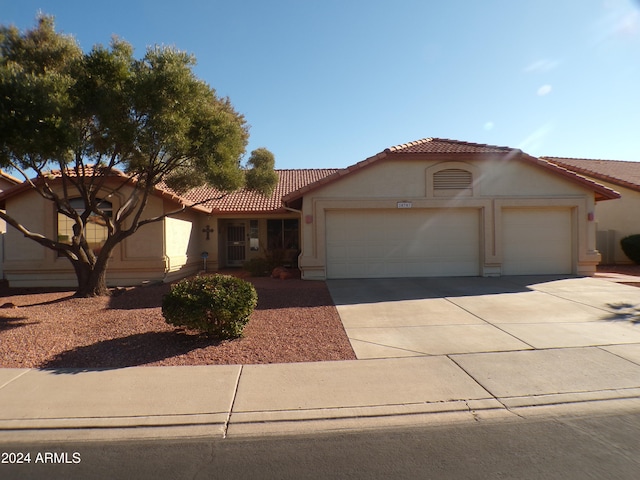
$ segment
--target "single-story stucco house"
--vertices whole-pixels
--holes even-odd
[[[107,276],[109,285],[130,285],[148,281],[170,281],[204,269],[203,251],[208,271],[241,266],[247,260],[275,249],[285,252],[300,269],[303,279],[433,276],[484,276],[538,274],[593,274],[601,258],[596,248],[595,203],[620,197],[614,189],[544,159],[533,157],[517,149],[443,139],[429,138],[389,148],[345,169],[278,170],[279,184],[270,198],[242,190],[186,210],[177,217],[143,227],[114,251]],[[69,262],[10,229],[6,236],[5,276],[12,286],[60,285],[73,286],[75,281]],[[64,238],[66,225],[56,216],[53,207],[23,185],[17,185],[0,194],[8,213],[25,222],[31,230]],[[158,188],[147,209],[152,216],[221,195],[212,188],[197,188],[180,197],[166,188]],[[111,201],[114,212],[119,207],[117,194]],[[101,241],[97,231],[96,246]]]
[[[614,202],[606,202],[598,203],[596,210],[597,240],[596,245],[602,256],[602,264],[619,264],[632,263],[630,259],[625,255],[620,246],[620,240],[627,236],[640,233],[640,162],[549,157],[544,157],[544,159],[587,177],[620,193],[621,199]]]

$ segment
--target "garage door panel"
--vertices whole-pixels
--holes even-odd
[[[503,274],[508,275],[535,274],[570,274],[573,270],[573,234],[571,209],[566,208],[558,209],[504,209],[502,213],[503,225]]]
[[[475,209],[451,209],[443,210],[417,209],[408,211],[387,210],[335,211],[327,212],[326,221],[327,274],[329,278],[348,278],[426,276],[474,276],[479,274],[480,255],[479,238],[479,211]]]

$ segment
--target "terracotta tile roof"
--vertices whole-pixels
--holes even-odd
[[[25,191],[29,191],[34,187],[28,182],[20,182],[4,191],[0,192],[0,202],[4,202],[7,199],[20,194]],[[174,192],[160,186],[155,187],[153,193],[157,195],[175,202],[182,206],[189,206],[191,202],[189,202]],[[108,177],[121,182],[135,181],[119,170],[114,168],[110,170]],[[62,177],[60,170],[53,170],[48,172],[44,172],[50,180],[57,181]],[[91,177],[94,173],[99,171],[92,165],[85,165],[83,173],[85,177]],[[42,184],[43,180],[40,176],[30,180],[36,185]],[[78,176],[73,169],[68,169],[66,173],[70,177],[74,177]],[[194,209],[207,213],[208,211],[197,205]]]
[[[427,138],[391,147],[384,151],[388,153],[405,153],[409,154],[414,153],[506,153],[516,149],[508,147],[497,146],[458,141],[449,139],[433,138]]]
[[[492,154],[510,155],[513,159],[528,162],[565,177],[574,182],[579,183],[593,190],[596,200],[603,200],[619,198],[618,193],[592,180],[544,159],[533,157],[517,149],[506,147],[436,138],[427,138],[391,147],[375,155],[324,178],[290,193],[283,198],[283,202],[288,206],[299,207],[302,198],[305,194],[326,184],[331,183],[343,177],[385,158],[389,159],[406,154],[422,155],[437,154],[464,154],[466,159],[468,156]]]
[[[245,190],[241,190],[224,195],[218,189],[207,187],[198,187],[180,196],[189,204],[203,201],[209,198],[214,199],[223,196],[218,200],[213,200],[203,203],[202,207],[213,213],[271,213],[285,211],[281,201],[284,196],[305,186],[335,173],[338,169],[294,169],[290,170],[275,170],[279,178],[278,183],[271,196],[265,197],[258,193]],[[171,191],[165,186],[160,186],[164,190]]]
[[[567,158],[553,157],[545,157],[543,158],[553,163],[582,175],[605,181],[634,190],[640,191],[640,162],[608,160]]]
[[[191,208],[207,213],[270,213],[286,211],[282,204],[282,197],[304,186],[315,182],[336,172],[338,169],[293,169],[291,170],[276,170],[279,180],[271,196],[265,197],[255,192],[241,190],[225,195],[215,188],[203,187],[195,188],[185,194],[179,194],[169,188],[163,183],[158,184],[154,190],[155,194],[163,197],[182,205],[189,206],[201,201],[223,197],[218,200],[212,200]],[[0,201],[32,188],[28,183],[20,183],[0,193]],[[121,171],[114,169],[109,173],[112,177],[126,181],[128,177]],[[85,175],[90,176],[93,172],[92,166],[86,166]],[[53,179],[60,177],[60,170],[50,172]],[[69,171],[70,176],[75,176],[75,172]]]
[[[0,201],[7,199],[20,194],[25,191],[29,191],[33,188],[31,183],[37,186],[42,185],[45,181],[43,177],[38,176],[30,179],[32,183],[25,181],[26,182],[20,182],[0,193]],[[58,181],[62,177],[60,169],[56,170],[42,172],[48,181]],[[109,176],[116,178],[122,178],[126,180],[125,174],[116,169],[112,169]],[[93,175],[94,170],[93,165],[87,165],[84,172],[85,177],[89,177]],[[76,177],[77,175],[73,169],[67,169],[67,175],[70,177]]]

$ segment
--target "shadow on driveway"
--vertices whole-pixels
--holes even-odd
[[[635,325],[640,325],[640,304],[635,305],[628,303],[610,303],[606,305],[611,309],[615,311],[611,316],[606,318],[606,320],[611,321],[624,322],[628,322]]]
[[[343,305],[437,298],[487,295],[509,293],[527,292],[532,290],[529,285],[568,279],[578,277],[571,275],[546,275],[542,276],[527,276],[517,277],[513,276],[493,277],[430,277],[408,278],[362,279],[336,279],[327,281],[331,295],[336,305]]]

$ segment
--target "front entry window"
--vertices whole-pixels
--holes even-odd
[[[299,223],[298,219],[281,219],[277,220],[268,220],[267,227],[267,238],[269,250],[275,250],[279,249],[286,250],[298,250],[299,236]]]
[[[250,233],[249,237],[250,241],[250,251],[259,251],[259,235],[258,220],[250,220]]]
[[[105,219],[93,213],[87,219],[85,227],[85,238],[90,247],[96,255],[98,255],[108,236],[108,232]],[[71,244],[71,240],[74,235],[73,229],[75,221],[64,215],[58,213],[58,220],[57,224],[58,230],[58,242]],[[76,198],[69,201],[71,207],[76,210],[79,215],[83,215],[85,204],[81,198]],[[99,200],[99,207],[108,217],[112,217],[112,204],[105,200]]]

